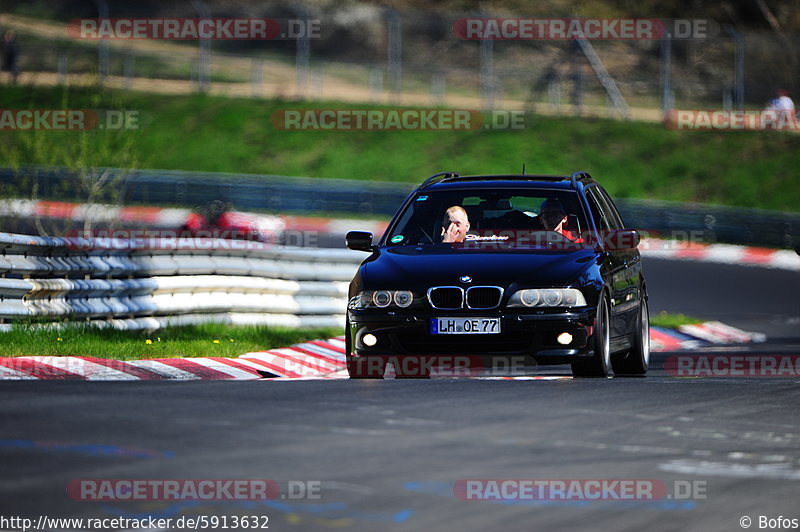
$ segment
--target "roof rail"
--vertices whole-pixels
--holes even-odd
[[[421,184],[419,188],[423,188],[429,185],[442,180],[449,177],[459,177],[459,174],[455,172],[442,172],[433,175],[428,178]]]
[[[513,174],[507,175],[489,175],[467,176],[462,176],[456,175],[444,177],[441,181],[447,182],[458,181],[481,180],[514,180],[537,181],[562,181],[570,179],[562,175],[545,175],[527,174],[523,175]]]
[[[575,188],[577,185],[577,179],[591,179],[591,175],[585,171],[576,171],[570,175],[570,180]]]

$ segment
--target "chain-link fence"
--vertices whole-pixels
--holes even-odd
[[[787,33],[745,31],[711,21],[705,39],[660,38],[621,40],[467,40],[454,27],[464,16],[482,19],[499,16],[494,13],[453,13],[404,11],[357,4],[338,8],[291,8],[267,5],[256,14],[262,17],[301,17],[320,21],[319,37],[269,41],[69,40],[65,23],[9,17],[8,26],[17,28],[21,82],[56,84],[90,80],[119,87],[169,92],[204,90],[240,96],[296,98],[491,109],[500,108],[554,113],[629,116],[660,120],[663,108],[762,108],[778,88],[800,93],[798,76],[800,36]],[[219,9],[203,8],[181,16],[220,16]],[[223,16],[255,16],[251,13],[232,13],[230,7]],[[111,18],[126,14],[110,12]]]

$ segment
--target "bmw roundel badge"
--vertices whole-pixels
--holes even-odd
[[[472,282],[472,277],[465,275],[463,276],[462,276],[458,279],[463,283],[468,283]]]

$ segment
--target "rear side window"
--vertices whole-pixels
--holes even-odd
[[[586,195],[592,215],[599,231],[606,231],[611,229],[610,223],[604,211],[604,207],[598,200],[596,189],[596,186],[586,191]]]
[[[595,190],[599,193],[599,198],[605,206],[605,210],[609,215],[609,217],[614,229],[624,229],[625,225],[615,205],[608,194],[603,188],[598,186]]]

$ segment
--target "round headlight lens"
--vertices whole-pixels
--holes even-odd
[[[575,306],[577,303],[577,295],[576,291],[572,290],[565,290],[563,296],[563,304],[566,306]]]
[[[560,303],[562,298],[560,290],[544,290],[543,300],[546,306],[556,306]]]
[[[402,290],[394,292],[394,300],[397,306],[404,308],[410,306],[413,300],[413,294],[409,291]]]
[[[531,307],[537,305],[540,300],[539,290],[523,290],[520,295],[520,299],[524,305]]]
[[[373,303],[378,307],[383,308],[388,306],[391,302],[391,293],[382,289],[381,291],[376,291],[373,295]]]

